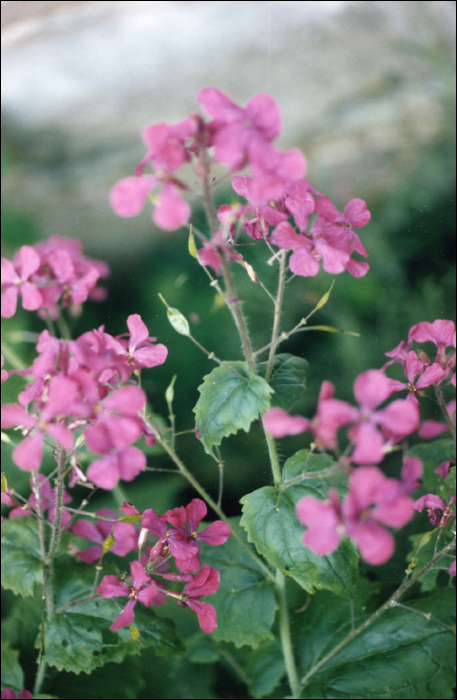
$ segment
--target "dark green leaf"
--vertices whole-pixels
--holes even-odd
[[[304,393],[306,387],[305,383],[309,365],[305,359],[285,353],[276,355],[274,362],[273,369],[269,383],[274,392],[271,401],[271,405],[280,407],[287,411],[291,410]],[[259,374],[265,375],[267,367],[267,362],[259,363],[258,370]]]
[[[239,377],[223,365],[204,377],[203,384],[199,385],[200,396],[195,407],[196,421],[206,452],[212,455],[212,448],[221,444],[223,438],[235,433],[240,429],[248,431],[253,420],[270,407],[270,395],[273,391],[262,377],[258,376],[249,378],[246,362],[228,362],[227,365],[238,373]]]
[[[13,591],[16,595],[31,596],[35,585],[43,582],[43,564],[41,560],[41,553],[36,520],[31,516],[9,519],[2,522],[2,566],[1,579],[2,587]]]
[[[219,570],[221,577],[220,587],[217,593],[206,600],[215,606],[218,626],[213,635],[216,641],[233,642],[238,648],[245,644],[256,648],[262,640],[274,638],[271,631],[277,607],[272,585],[268,582],[262,569],[232,534],[224,545],[212,547],[201,542],[202,561]],[[238,523],[234,518],[233,523]],[[240,531],[244,539],[245,535]]]
[[[24,689],[24,675],[21,667],[19,663],[19,650],[13,650],[8,641],[2,641],[1,648],[1,680],[2,688],[12,688],[19,692]]]
[[[448,498],[446,492],[447,486],[438,474],[434,471],[441,463],[455,458],[455,442],[450,438],[443,438],[429,442],[423,442],[413,447],[408,451],[408,456],[417,457],[422,460],[424,466],[424,470],[422,478],[423,485],[425,490],[424,493],[433,493],[440,496],[447,504]]]
[[[423,533],[416,534],[408,537],[412,544],[412,549],[407,556],[407,561],[413,565],[413,574],[420,569],[434,556],[437,537],[439,532],[439,528],[435,528]],[[440,572],[439,568],[427,570],[420,578],[419,582],[422,592],[433,592],[437,586],[437,579]],[[442,530],[440,536],[441,547],[453,540],[453,535],[450,531]],[[455,555],[451,555],[439,561],[439,567],[450,566]]]
[[[284,483],[282,489],[270,486],[263,487],[242,498],[243,510],[241,525],[248,531],[248,540],[254,543],[259,553],[266,557],[270,564],[276,567],[285,575],[293,577],[304,589],[312,593],[317,589],[328,589],[341,596],[353,596],[358,580],[358,555],[354,545],[345,539],[334,553],[325,557],[316,555],[304,546],[302,539],[304,529],[298,520],[295,511],[295,504],[307,494],[319,498],[325,497],[329,487],[329,478],[309,478],[287,487],[287,481],[300,476],[308,455],[308,450],[301,450],[287,461],[283,470]],[[312,455],[307,464],[307,473],[324,470],[332,466],[330,457],[323,455]],[[332,483],[340,492],[344,492],[344,483],[340,476],[333,475]]]
[[[440,623],[411,611],[397,607],[388,610],[331,658],[310,678],[301,698],[345,698],[356,699],[385,698],[451,698],[455,665],[455,633]],[[301,641],[299,647],[304,673],[309,673],[314,665],[351,632],[349,605],[342,607],[341,602],[328,594],[322,593],[315,596],[303,622]],[[455,624],[455,601],[453,591],[445,590],[414,603],[408,602],[408,606],[431,615],[449,625]],[[364,606],[364,600],[356,600],[355,613],[355,626],[360,625],[368,616]]]
[[[248,658],[245,670],[251,682],[249,687],[250,693],[254,698],[261,698],[273,692],[280,683],[286,672],[281,646],[278,638],[271,641],[267,641],[261,644],[259,648],[250,652]]]

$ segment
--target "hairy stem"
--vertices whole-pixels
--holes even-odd
[[[279,327],[285,284],[285,277],[286,253],[285,249],[280,257],[280,263],[278,289],[277,296],[275,302],[275,308],[272,333],[267,368],[265,376],[267,383],[270,379],[273,367],[276,350]]]
[[[455,441],[456,437],[456,426],[454,422],[447,409],[443,396],[442,391],[435,386],[435,391],[437,398],[439,404],[449,428],[451,433]]]
[[[300,698],[300,684],[294,656],[291,636],[287,606],[286,589],[286,583],[284,575],[277,569],[276,576],[276,583],[277,597],[279,609],[279,625],[282,650],[286,668],[287,675],[292,694],[292,698]]]

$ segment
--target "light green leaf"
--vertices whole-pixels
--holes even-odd
[[[240,429],[248,431],[253,420],[270,407],[270,395],[273,391],[265,380],[259,376],[249,377],[246,362],[227,362],[227,367],[223,366],[217,368],[204,377],[203,384],[199,385],[200,396],[195,407],[196,421],[206,452],[212,455],[212,447],[220,445],[223,438],[235,433]],[[229,367],[238,373],[230,371]]]
[[[10,590],[17,595],[32,596],[35,584],[43,584],[43,564],[41,560],[41,552],[36,521],[31,515],[22,517],[2,521],[2,566],[1,579],[2,587]]]
[[[324,499],[329,487],[329,479],[318,478],[307,479],[288,487],[285,483],[282,490],[268,485],[241,498],[243,513],[241,524],[247,531],[249,541],[254,543],[259,553],[266,557],[270,564],[278,568],[282,573],[295,579],[299,585],[312,594],[317,589],[328,589],[340,596],[348,597],[354,595],[358,580],[358,554],[351,542],[344,540],[333,554],[324,557],[316,555],[303,545],[302,538],[304,529],[298,520],[295,511],[295,504],[307,494]],[[301,450],[286,462],[283,471],[284,480],[295,478],[301,474],[308,455],[308,450]],[[332,459],[325,455],[312,455],[307,464],[308,473],[312,476],[312,471],[320,471],[332,466]],[[344,481],[333,474],[332,483],[340,492],[344,492]]]
[[[274,362],[273,369],[269,383],[274,392],[271,401],[271,405],[280,407],[284,410],[289,411],[302,396],[306,387],[305,383],[309,365],[305,359],[286,353],[276,355]],[[267,367],[267,362],[259,363],[258,370],[259,374],[265,374]]]
[[[388,610],[344,647],[311,677],[301,696],[303,698],[337,698],[360,699],[383,698],[452,698],[455,668],[455,633],[439,622],[408,610],[397,607]],[[351,623],[349,609],[342,608],[341,601],[326,593],[315,595],[302,624],[301,640],[298,647],[303,673],[308,673],[314,665],[351,632]],[[449,625],[455,624],[455,600],[453,591],[445,590],[416,602],[408,601],[408,606],[422,612],[427,613]],[[359,626],[368,616],[362,599],[355,600],[355,626]]]
[[[221,578],[219,590],[206,601],[215,606],[218,626],[212,635],[216,641],[232,642],[238,647],[249,645],[256,648],[263,639],[273,639],[271,628],[274,621],[277,606],[272,585],[266,579],[262,569],[232,534],[224,545],[213,547],[201,542],[202,561],[219,570]],[[236,524],[238,520],[234,519],[232,523]],[[240,529],[240,533],[244,538],[244,534]]]

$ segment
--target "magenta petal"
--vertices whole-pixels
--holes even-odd
[[[136,386],[125,386],[115,391],[103,400],[103,407],[110,411],[117,411],[117,412],[133,416],[138,414],[143,408],[147,400],[146,395],[140,387]]]
[[[157,178],[153,176],[145,175],[140,177],[127,177],[117,182],[111,190],[109,198],[112,207],[116,214],[122,217],[131,217],[137,215],[142,209],[149,193],[157,183]]]
[[[182,226],[189,220],[191,213],[191,209],[188,203],[183,200],[178,189],[170,183],[166,183],[157,201],[157,204],[153,215],[153,219],[156,225],[161,229],[169,231],[178,229]]]
[[[350,201],[346,206],[344,212],[347,220],[353,227],[358,228],[365,226],[371,220],[371,213],[367,209],[366,202],[358,197]]]
[[[25,471],[34,471],[38,470],[41,464],[43,451],[43,444],[44,436],[42,432],[37,432],[25,438],[14,450],[12,454],[12,458],[15,464]]]
[[[337,549],[341,540],[341,536],[338,531],[330,528],[310,528],[303,534],[303,544],[316,554],[323,556],[329,555]]]
[[[134,561],[130,563],[132,579],[133,588],[138,591],[146,584],[151,581],[151,577],[146,574],[142,565],[138,561]]]
[[[197,541],[201,541],[214,546],[224,544],[230,535],[230,528],[228,524],[222,521],[215,521],[204,530],[196,536]]]
[[[291,416],[282,409],[278,407],[275,407],[268,410],[264,415],[263,420],[265,428],[270,434],[277,438],[280,438],[289,435],[295,435],[310,429],[310,422],[305,418],[298,416]]]
[[[201,521],[206,516],[207,512],[207,508],[205,504],[202,500],[198,498],[194,498],[188,505],[185,510],[185,518],[189,527],[190,532],[192,533],[196,531]]]
[[[400,495],[395,500],[390,503],[379,503],[372,511],[372,517],[378,521],[395,528],[400,528],[402,527],[411,520],[414,514],[414,504],[411,498],[405,495]]]
[[[150,368],[163,364],[167,358],[168,350],[164,344],[149,344],[148,347],[139,348],[135,351],[134,360],[139,364],[145,367]]]
[[[120,476],[119,477],[118,461],[116,455],[109,455],[103,459],[92,462],[87,471],[87,478],[97,486],[106,490],[110,490],[118,483]]]
[[[211,633],[216,629],[217,625],[216,612],[214,606],[205,602],[197,600],[189,599],[187,606],[195,612],[196,612],[200,626],[203,632],[207,633]]]
[[[368,370],[357,377],[354,384],[354,394],[359,404],[365,408],[372,409],[380,404],[391,395],[392,389],[391,380],[380,370]]]
[[[393,536],[381,526],[371,521],[356,524],[351,530],[349,534],[356,544],[360,551],[362,557],[368,564],[375,565],[380,565],[389,560],[395,550],[395,545]]]
[[[39,309],[43,304],[43,299],[42,295],[36,285],[29,282],[25,282],[21,287],[22,301],[22,305],[25,310],[33,311]]]
[[[272,97],[266,93],[258,93],[251,98],[248,102],[245,109],[247,120],[251,121],[255,127],[262,135],[269,142],[276,138],[279,134],[282,128],[282,122],[280,112],[278,106]]]
[[[7,404],[2,406],[1,415],[1,427],[7,429],[17,426],[21,426],[30,428],[35,426],[37,421],[35,417],[28,413],[23,407],[16,404]]]
[[[203,567],[193,578],[193,580],[186,584],[182,594],[197,598],[215,593],[218,589],[220,584],[220,574],[218,570],[210,567],[205,563]]]
[[[283,249],[295,249],[301,246],[305,243],[306,239],[296,233],[290,223],[286,221],[283,221],[276,226],[271,235],[271,243]]]
[[[1,296],[1,316],[5,318],[11,318],[15,314],[17,306],[18,292],[18,287],[14,285],[9,287],[3,292]]]
[[[381,434],[377,428],[373,425],[365,422],[353,428],[349,431],[349,435],[356,445],[355,449],[351,457],[352,460],[358,464],[376,464],[382,461],[384,455],[383,448],[385,443]]]
[[[118,453],[118,466],[120,478],[125,481],[132,481],[143,471],[146,466],[146,457],[142,451],[135,447],[129,446]]]
[[[105,575],[101,583],[96,590],[97,593],[103,597],[108,598],[123,596],[126,596],[130,594],[130,588],[126,584],[122,582],[114,575]]]
[[[129,351],[134,352],[135,348],[142,342],[148,338],[149,334],[148,329],[142,320],[140,314],[133,314],[128,317],[127,321],[127,325],[130,332]]]
[[[95,545],[88,548],[88,549],[76,552],[76,556],[84,562],[88,564],[92,564],[99,559],[103,551],[101,545]]]
[[[318,274],[320,267],[318,260],[304,247],[300,247],[292,254],[289,260],[289,266],[292,272],[295,274],[306,277],[310,276],[314,276]]]
[[[137,601],[134,599],[130,599],[127,603],[124,609],[116,619],[109,629],[112,631],[116,631],[121,628],[129,625],[133,623],[134,617],[134,609]]]
[[[376,414],[378,422],[385,428],[395,435],[406,436],[418,428],[420,424],[420,418],[418,405],[410,401],[401,399],[397,399],[391,403],[382,411]]]
[[[80,519],[72,526],[71,531],[76,535],[89,541],[99,543],[103,541],[104,537],[96,526],[96,525],[84,519]]]

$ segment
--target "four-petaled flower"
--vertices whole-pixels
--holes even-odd
[[[142,602],[146,607],[150,607],[154,598],[159,592],[156,583],[145,572],[141,564],[136,561],[130,562],[132,585],[130,586],[122,582],[115,575],[108,575],[104,577],[96,592],[103,597],[107,598],[128,596],[129,599],[123,610],[116,619],[110,628],[113,632],[132,623],[134,619],[134,610],[135,606],[138,601]]]

